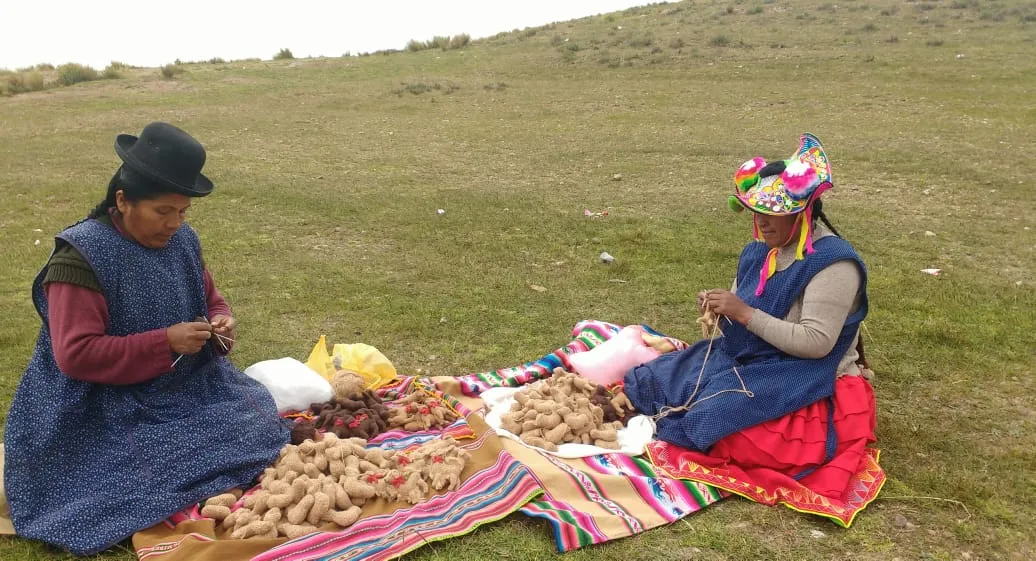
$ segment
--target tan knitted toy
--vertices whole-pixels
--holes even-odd
[[[331,384],[337,399],[356,399],[364,393],[366,385],[362,377],[352,371],[338,369],[332,379]]]
[[[390,427],[396,428],[411,432],[426,430],[445,427],[457,420],[458,416],[452,409],[441,400],[421,390],[417,390],[409,395],[394,401],[389,409],[388,423]]]
[[[601,387],[587,379],[556,367],[552,376],[515,394],[515,401],[510,411],[502,415],[501,424],[503,428],[516,435],[526,444],[556,452],[558,444],[567,443],[592,444],[603,448],[619,449],[617,430],[624,426],[618,421],[605,422],[605,415],[601,405],[593,404],[590,400]],[[615,401],[607,401],[613,409],[621,411],[628,405],[628,398],[616,396]]]

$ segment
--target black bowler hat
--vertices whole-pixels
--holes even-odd
[[[115,142],[115,151],[127,167],[141,176],[170,190],[191,197],[200,197],[209,194],[213,188],[213,183],[201,173],[206,159],[205,149],[199,142],[184,131],[170,124],[161,122],[153,122],[145,127],[139,137],[122,133],[117,136]]]

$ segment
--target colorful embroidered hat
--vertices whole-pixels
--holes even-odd
[[[820,141],[809,132],[800,136],[800,148],[790,159],[767,164],[764,159],[757,157],[744,163],[735,174],[735,194],[729,197],[729,205],[734,211],[741,212],[745,207],[754,212],[754,236],[756,240],[762,239],[756,219],[759,214],[782,216],[799,214],[800,226],[795,259],[801,260],[814,252],[812,241],[812,202],[832,186],[831,168]],[[760,278],[755,295],[762,296],[767,281],[776,271],[776,257],[779,248],[771,248],[760,270]]]
[[[799,150],[789,159],[768,164],[763,158],[757,157],[746,162],[735,172],[735,194],[730,196],[729,202],[732,209],[738,212],[745,208],[761,214],[776,215],[789,215],[798,213],[806,209],[810,202],[832,186],[830,165],[819,140],[812,134],[806,133],[801,136]]]

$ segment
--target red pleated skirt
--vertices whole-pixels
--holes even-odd
[[[875,441],[876,422],[874,393],[870,383],[861,376],[843,376],[837,379],[835,387],[833,423],[836,431],[838,444],[834,457],[824,464],[829,416],[829,400],[825,399],[784,416],[729,435],[716,443],[707,454],[689,453],[698,464],[714,468],[734,468],[744,473],[753,483],[769,490],[794,485],[794,477],[811,470],[797,482],[820,494],[829,497],[843,497],[851,476],[856,473],[863,460],[866,446]]]

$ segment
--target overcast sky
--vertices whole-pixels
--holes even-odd
[[[404,47],[409,39],[427,39],[434,35],[470,34],[474,39],[504,31],[609,12],[647,3],[643,0],[444,0],[433,1],[387,0],[293,0],[266,2],[231,0],[181,0],[173,2],[134,2],[107,0],[0,0],[0,68],[12,69],[44,62],[55,64],[75,62],[101,68],[114,60],[134,65],[157,66],[179,59],[186,61],[207,60],[217,56],[227,60],[254,57],[268,59],[281,48],[289,48],[296,57],[329,56]]]

